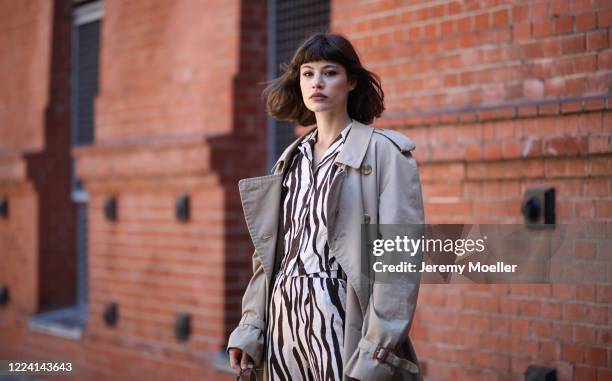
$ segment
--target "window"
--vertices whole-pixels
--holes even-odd
[[[73,20],[73,38],[72,109],[72,117],[73,145],[83,145],[94,144],[94,100],[98,92],[99,67],[100,30],[102,14],[102,1],[95,1],[86,3],[75,8]],[[77,302],[81,306],[87,304],[87,206],[88,196],[81,183],[74,175],[74,159],[73,162],[72,200],[77,204]]]
[[[103,14],[101,1],[74,1],[75,6],[73,14],[72,37],[71,114],[72,146],[91,145],[94,141],[94,100],[98,92],[99,57],[101,19]],[[78,340],[81,336],[87,317],[88,286],[87,263],[87,225],[88,195],[81,182],[75,175],[75,162],[73,157],[71,161],[72,172],[71,181],[71,198],[76,205],[77,217],[76,231],[77,269],[76,304],[69,307],[44,312],[30,318],[29,326],[32,330],[66,338]]]
[[[312,33],[317,32],[327,31],[329,27],[330,11],[330,0],[268,0],[268,10],[269,60],[270,64],[268,74],[271,79],[279,75],[280,63],[289,61],[293,53],[303,39]],[[268,122],[268,167],[270,170],[282,152],[295,138],[292,123],[277,121],[269,117]]]

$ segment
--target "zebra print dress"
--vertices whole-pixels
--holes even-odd
[[[345,127],[328,148],[315,169],[313,164],[314,148],[318,135],[316,129],[302,141],[293,157],[283,182],[284,194],[282,212],[284,227],[284,254],[279,272],[273,287],[266,333],[266,359],[271,380],[341,380],[343,371],[343,348],[346,296],[346,277],[336,260],[330,252],[327,240],[326,211],[328,191],[334,179],[343,169],[333,164],[336,155],[340,152],[352,124]]]

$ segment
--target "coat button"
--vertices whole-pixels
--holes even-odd
[[[368,164],[361,166],[360,170],[362,174],[367,175],[369,175],[372,171],[372,167]]]
[[[369,224],[371,220],[371,216],[370,218],[369,214],[364,214],[364,224]]]

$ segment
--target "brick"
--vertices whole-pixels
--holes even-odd
[[[539,80],[532,79],[526,80],[523,84],[523,93],[526,98],[533,99],[537,99],[541,98],[544,94],[544,86],[543,81]],[[519,115],[522,115],[526,116],[531,115],[523,109],[519,107]]]
[[[576,342],[596,343],[596,336],[597,332],[596,329],[592,328],[592,327],[576,325],[575,330],[575,338]]]
[[[604,369],[600,368],[598,369],[597,370],[597,380],[608,380],[612,379],[612,369]]]
[[[589,54],[591,55],[578,56],[574,58],[574,73],[589,73],[597,71],[597,54]],[[603,100],[597,100],[597,108],[586,107],[587,110],[601,109],[605,108],[604,104]],[[590,105],[592,101],[587,101],[586,104]]]
[[[578,118],[578,126],[579,132],[585,134],[589,134],[593,132],[600,132],[602,129],[602,119],[600,113],[583,113]]]
[[[505,158],[516,158],[521,156],[521,142],[518,140],[504,140],[502,143],[502,157]]]
[[[562,54],[566,55],[567,54],[574,54],[586,51],[585,50],[585,37],[582,33],[577,35],[573,35],[565,37],[561,40],[561,44]]]
[[[533,116],[537,115],[537,106],[533,106],[529,105],[530,106],[519,106],[518,111],[518,115],[522,117],[526,117]],[[532,94],[532,97],[536,97],[538,92],[541,92],[543,95],[543,87],[542,85],[541,90],[531,89],[525,92],[526,94],[528,93]]]
[[[584,310],[585,314],[589,317],[588,319],[590,323],[597,324],[605,324],[609,323],[608,316],[607,306],[593,305],[587,304],[589,305],[585,305]]]
[[[597,13],[598,19],[598,23],[597,23],[599,28],[604,28],[608,27],[612,25],[612,8],[606,8],[608,9],[603,9],[598,11]]]
[[[589,136],[588,139],[588,153],[605,153],[610,152],[610,136]]]
[[[608,176],[612,175],[612,158],[608,157],[601,157],[599,158],[593,158],[591,162],[591,174],[594,176]]]
[[[580,101],[577,101],[573,102],[566,102],[562,103],[562,112],[565,113],[569,113],[578,112],[582,111],[582,102]]]
[[[483,159],[488,160],[497,160],[501,158],[502,157],[501,146],[501,142],[497,142],[493,141],[495,142],[490,142],[484,143],[483,148]]]
[[[586,196],[604,196],[608,194],[608,181],[605,179],[593,179],[584,181],[583,186],[582,194]]]
[[[582,153],[588,152],[588,140],[584,137],[555,137],[553,138],[548,138],[543,141],[543,152],[553,156],[573,156]]]
[[[595,301],[596,289],[596,285],[583,285],[579,284],[577,285],[576,286],[576,299],[582,301],[594,302]]]
[[[605,109],[605,104],[604,99],[590,99],[584,101],[584,110],[592,111],[595,110],[601,110]]]
[[[586,349],[585,354],[585,363],[592,366],[607,367],[607,349],[604,347],[591,347]]]
[[[530,39],[532,35],[532,23],[530,22],[525,22],[523,23],[517,23],[513,25],[513,40],[518,41]]]
[[[543,141],[540,139],[532,137],[528,137],[522,141],[521,154],[522,157],[540,157],[543,153]]]
[[[540,313],[541,304],[539,301],[533,300],[524,300],[519,302],[519,313],[524,316],[538,316]]]
[[[557,17],[554,22],[555,28],[555,32],[557,35],[566,33],[570,33],[573,32],[574,22],[574,16],[570,15],[564,15]]]
[[[511,320],[510,334],[511,332],[512,336],[525,336],[529,335],[529,320],[525,319],[515,318]],[[513,310],[511,313],[515,313]]]
[[[574,330],[571,324],[566,323],[552,322],[552,330],[553,334],[552,335],[555,339],[564,340],[569,340],[574,341]]]
[[[567,320],[576,321],[583,321],[585,316],[585,305],[578,303],[568,303],[563,306],[563,319],[567,321]]]
[[[612,328],[602,328],[597,330],[597,344],[600,344],[607,345],[612,343]]]
[[[539,1],[541,2],[533,2],[529,4],[529,14],[531,19],[534,20],[539,20],[544,19],[549,17],[548,4],[547,2],[543,2]]]
[[[470,143],[465,145],[465,154],[464,156],[466,160],[473,161],[477,161],[482,159],[482,148],[481,144],[474,143]]]
[[[541,304],[541,314],[543,318],[549,318],[547,319],[557,320],[561,319],[562,311],[562,304],[557,302],[546,302],[542,301]]]
[[[557,342],[552,341],[548,342],[539,342],[539,351],[538,355],[541,357],[551,359],[558,359],[560,356],[560,349],[561,345]]]
[[[602,51],[604,52],[597,53],[597,70],[609,70],[612,66],[612,53],[609,51]]]
[[[597,294],[596,301],[599,303],[608,304],[612,304],[612,286],[608,285],[597,285]]]
[[[553,25],[552,21],[548,20],[542,20],[535,23],[533,25],[533,37],[540,38],[542,38],[550,36],[554,34],[553,29]]]
[[[557,16],[565,13],[569,13],[569,0],[552,0],[550,3],[550,14],[554,16]]]
[[[554,284],[552,285],[553,297],[558,299],[569,300],[574,300],[575,296],[575,286],[568,284],[564,284],[558,283],[560,284]]]
[[[532,321],[531,326],[531,335],[533,336],[542,338],[546,338],[550,337],[552,330],[552,326],[551,322],[541,321]]]
[[[598,30],[594,31],[587,32],[586,39],[586,51],[592,51],[604,49],[608,47],[607,41],[607,35],[605,31]]]
[[[597,20],[595,12],[587,12],[585,13],[578,14],[574,17],[576,17],[576,32],[579,32],[587,30],[595,29]]]
[[[578,363],[583,363],[585,351],[585,347],[582,345],[567,343],[561,343],[561,360]]]
[[[575,381],[591,381],[596,380],[597,374],[597,370],[596,368],[581,366],[576,366],[575,373]]]
[[[597,200],[596,203],[596,209],[597,217],[606,218],[611,218],[612,216],[612,201],[610,200]]]
[[[528,19],[529,15],[529,8],[526,4],[521,4],[513,3],[512,6],[511,11],[511,15],[513,22],[515,22],[519,20],[524,20]]]

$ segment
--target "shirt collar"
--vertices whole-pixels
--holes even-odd
[[[318,140],[318,129],[314,128],[305,136],[300,145],[304,146],[308,144],[314,145]],[[330,145],[331,146],[335,144],[339,140],[337,139],[342,139],[343,143],[345,141],[348,134],[354,121],[352,120],[340,133],[334,140]]]
[[[333,161],[337,164],[347,165],[354,168],[359,168],[364,156],[371,136],[374,129],[370,126],[353,119],[351,128],[350,129],[351,133],[347,135],[343,148]],[[273,167],[270,173],[283,173],[287,168],[285,163],[299,145],[307,138],[311,136],[310,134],[316,130],[314,126],[311,130],[297,139],[285,149]]]

